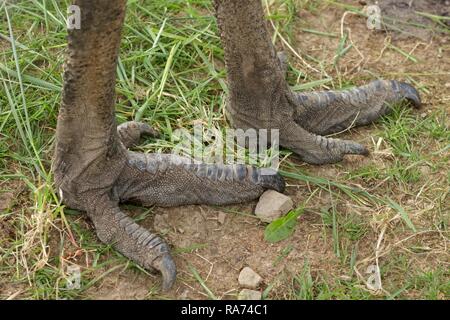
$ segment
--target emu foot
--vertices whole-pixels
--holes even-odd
[[[311,164],[323,164],[340,162],[346,154],[366,155],[370,154],[365,147],[356,142],[325,137],[325,135],[342,132],[349,128],[369,124],[390,112],[392,105],[405,102],[417,108],[421,105],[420,97],[416,89],[408,84],[396,81],[376,80],[367,85],[343,91],[336,91],[301,93],[294,93],[288,88],[278,84],[278,88],[262,89],[241,92],[236,96],[231,95],[227,108],[227,114],[234,127],[244,129],[254,128],[259,129],[279,129],[280,145],[292,150],[304,161]],[[268,83],[263,80],[259,82]]]
[[[283,193],[285,184],[281,176],[275,173],[267,175],[265,171],[251,166],[241,165],[221,165],[192,162],[190,159],[169,154],[145,154],[127,151],[124,146],[134,146],[142,135],[157,135],[147,124],[136,122],[129,122],[118,127],[110,150],[100,154],[76,149],[77,154],[75,158],[59,149],[55,172],[57,185],[63,202],[70,207],[85,211],[94,224],[98,236],[101,241],[111,246],[144,268],[151,271],[156,270],[160,271],[163,277],[162,290],[169,290],[176,279],[176,267],[171,255],[169,247],[164,240],[137,224],[119,208],[119,202],[133,202],[148,206],[175,206],[193,204],[223,205],[240,203],[256,199],[267,189],[273,189]]]
[[[162,291],[167,291],[172,287],[176,277],[176,266],[170,253],[169,247],[164,240],[137,224],[133,220],[120,210],[118,206],[105,197],[101,197],[94,200],[96,204],[93,210],[88,210],[88,215],[93,222],[96,230],[97,235],[102,242],[111,245],[118,251],[144,268],[150,271],[159,270],[163,276]]]

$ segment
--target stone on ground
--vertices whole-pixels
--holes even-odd
[[[245,267],[240,273],[238,279],[239,284],[240,286],[252,289],[256,289],[260,284],[262,280],[261,276],[259,275],[249,267]]]
[[[283,194],[277,192],[273,190],[269,190],[264,192],[260,198],[255,210],[255,215],[260,218],[261,221],[269,223],[279,218],[287,213],[293,209],[293,201],[287,196]]]
[[[219,212],[218,217],[218,219],[217,217],[219,223],[222,224],[224,224],[226,218],[226,214],[222,212]]]

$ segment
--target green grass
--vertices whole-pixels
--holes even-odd
[[[264,292],[264,298],[323,299],[420,298],[439,299],[449,298],[449,275],[443,262],[449,255],[439,258],[443,242],[448,241],[449,208],[448,203],[450,133],[448,129],[448,105],[442,102],[435,105],[430,113],[395,107],[393,112],[370,129],[370,136],[381,141],[378,147],[386,155],[360,165],[338,164],[328,167],[339,171],[337,175],[323,176],[319,168],[303,165],[283,149],[282,173],[295,192],[295,185],[315,196],[305,207],[309,215],[318,217],[312,222],[303,220],[306,213],[299,218],[298,224],[309,223],[309,228],[334,254],[332,270],[308,260],[294,267],[295,273],[286,272],[268,282]],[[11,3],[1,2],[0,47],[0,195],[12,192],[15,196],[9,207],[0,212],[0,258],[0,284],[10,289],[0,293],[0,298],[17,297],[33,299],[95,298],[95,287],[122,269],[146,276],[146,272],[110,248],[99,243],[82,213],[63,207],[54,190],[51,168],[56,122],[61,93],[66,31],[63,19],[69,1],[33,0]],[[175,145],[172,134],[180,126],[191,131],[196,120],[220,130],[227,126],[223,113],[226,91],[223,55],[210,0],[142,1],[130,0],[128,6],[118,69],[116,117],[119,123],[133,119],[146,121],[162,132],[162,138],[145,140],[139,149],[148,152],[170,151]],[[352,86],[368,79],[367,73],[343,77],[339,70],[353,50],[348,37],[336,38],[339,32],[310,26],[298,17],[298,13],[306,10],[315,17],[331,7],[338,8],[343,4],[332,1],[327,5],[314,1],[279,0],[269,4],[271,21],[276,31],[273,38],[277,46],[283,46],[291,58],[288,79],[295,90],[311,90]],[[373,248],[383,227],[387,228],[383,241],[380,260],[385,292],[375,294],[366,290],[364,281],[355,271],[363,272],[373,254]],[[298,32],[337,41],[337,51],[329,53],[330,60],[321,60],[305,45],[300,51],[306,62],[321,73],[314,72],[296,57],[282,41],[286,41],[296,50],[303,45],[296,40]],[[215,287],[205,281],[204,272],[193,267],[182,270],[181,279],[211,298],[220,296]],[[81,289],[66,290],[67,266],[73,263],[82,266]],[[287,239],[280,243],[280,250],[272,265],[280,267],[287,263],[297,244]],[[421,77],[412,72],[397,77],[419,83],[424,95],[434,91],[427,82],[434,75]],[[174,248],[176,255],[187,255],[209,250],[208,243],[195,243],[190,246]],[[135,220],[144,221],[153,214],[153,210],[139,209]],[[245,220],[250,213],[224,207],[222,210]],[[148,298],[159,298],[157,286],[148,286]],[[403,58],[407,50],[397,43],[395,53]],[[329,204],[322,204],[320,199],[331,198]],[[415,53],[418,65],[424,61]],[[372,140],[364,138],[364,143],[370,146]]]

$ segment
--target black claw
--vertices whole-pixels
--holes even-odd
[[[263,188],[274,190],[278,192],[283,193],[285,189],[285,182],[282,176],[277,173],[276,171],[269,169],[263,169],[263,171],[259,172],[260,177],[259,178],[259,183]]]
[[[363,147],[363,151],[359,154],[365,156],[369,156],[370,152],[366,147]]]
[[[405,99],[413,105],[413,107],[418,108],[421,106],[421,100],[420,96],[418,92],[414,87],[407,83],[401,82],[393,81],[393,87],[400,95],[403,99]]]
[[[165,293],[166,292],[171,289],[176,279],[176,266],[170,254],[171,253],[166,253],[161,256],[154,262],[153,266],[161,272],[163,281],[162,284],[162,289]]]
[[[364,146],[358,143],[355,143],[351,141],[349,141],[347,145],[347,149],[345,153],[348,154],[353,154],[367,156],[369,155],[369,150]]]

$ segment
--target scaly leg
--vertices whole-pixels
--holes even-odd
[[[69,30],[68,41],[68,52],[65,66],[63,96],[58,118],[55,156],[53,168],[56,187],[63,203],[70,207],[84,211],[93,222],[99,239],[108,244],[146,269],[157,269],[163,274],[163,289],[167,290],[172,286],[176,276],[176,269],[168,246],[160,237],[141,227],[119,209],[119,201],[137,201],[143,204],[176,205],[195,203],[222,204],[237,203],[257,198],[266,189],[284,190],[284,182],[278,174],[263,176],[259,169],[245,166],[212,166],[201,164],[188,164],[186,159],[165,155],[149,155],[126,151],[126,147],[133,147],[143,134],[157,135],[148,125],[136,122],[131,122],[116,126],[114,114],[116,69],[126,0],[75,0],[74,4],[80,7],[82,28]]]
[[[264,14],[260,0],[215,0],[216,14],[222,43],[224,47],[229,91],[227,107],[227,116],[234,127],[244,129],[279,129],[280,145],[290,149],[306,162],[314,164],[323,164],[341,161],[346,154],[368,155],[367,149],[356,142],[327,138],[320,135],[338,132],[353,124],[360,125],[368,124],[388,112],[391,104],[406,100],[412,102],[414,106],[420,106],[420,99],[416,90],[408,84],[395,81],[376,81],[366,86],[342,92],[329,92],[297,94],[291,91],[285,79],[284,59],[277,56],[264,20]]]

